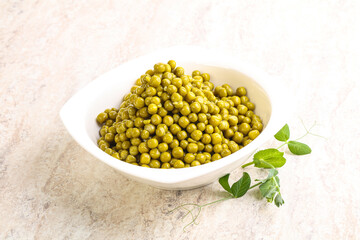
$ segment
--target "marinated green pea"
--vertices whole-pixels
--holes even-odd
[[[190,153],[196,153],[198,150],[198,145],[195,143],[189,143],[187,147],[187,151]]]
[[[245,123],[250,124],[251,123],[251,119],[249,117],[245,117],[244,119],[243,117],[242,123]]]
[[[105,141],[110,142],[114,141],[114,137],[116,136],[112,133],[107,133],[107,135],[106,133],[104,137]]]
[[[179,146],[179,141],[176,139],[174,139],[169,145],[171,149],[173,149]]]
[[[126,162],[131,163],[135,163],[136,161],[136,157],[132,155],[128,155],[125,160]]]
[[[246,104],[249,100],[250,99],[246,96],[242,96],[240,97],[241,101],[241,104],[245,104],[246,106]]]
[[[211,135],[212,141],[212,143],[213,145],[218,144],[222,142],[222,138],[220,134],[218,133],[214,133]]]
[[[147,110],[149,114],[156,114],[158,110],[158,108],[155,104],[151,103],[148,107]]]
[[[263,127],[263,124],[260,122],[256,122],[252,125],[252,129],[254,130],[258,130],[259,132],[262,131]]]
[[[118,152],[114,152],[111,156],[120,160],[120,157]]]
[[[105,123],[107,126],[111,127],[114,121],[110,119],[108,119]]]
[[[152,115],[151,119],[151,123],[156,126],[160,124],[162,122],[162,118],[159,116],[161,115],[155,114],[153,115]]]
[[[249,132],[248,135],[251,140],[253,140],[261,133],[257,130],[253,130]]]
[[[228,139],[232,138],[233,137],[235,133],[234,132],[230,127],[229,129],[228,129],[224,132],[224,136]]]
[[[186,139],[187,135],[187,132],[183,130],[179,132],[176,134],[176,135],[179,141]]]
[[[172,151],[172,153],[173,157],[178,158],[182,158],[184,156],[184,152],[182,148],[180,147],[175,147]]]
[[[199,76],[201,75],[200,71],[198,70],[194,70],[192,73],[192,77]]]
[[[219,125],[219,129],[223,131],[227,130],[228,128],[229,130],[229,122],[225,120],[222,120]]]
[[[199,141],[200,140],[202,136],[202,132],[200,130],[196,130],[191,133],[191,138],[195,140],[195,141]]]
[[[186,116],[190,114],[191,113],[190,106],[189,105],[185,105],[181,108],[180,113],[185,116]]]
[[[141,133],[140,137],[145,140],[149,138],[150,134],[149,131],[145,130],[142,130]]]
[[[169,144],[173,142],[173,135],[170,133],[166,133],[163,138],[163,142]]]
[[[184,75],[184,69],[181,67],[176,67],[176,70],[175,68],[174,72],[177,77],[182,77],[180,76]]]
[[[185,165],[183,161],[179,160],[176,160],[174,164],[174,168],[184,168]]]
[[[162,169],[167,169],[171,168],[171,165],[168,163],[162,163],[161,166]]]
[[[166,133],[166,132],[165,128],[161,127],[160,127],[156,129],[156,136],[161,137],[163,137]]]
[[[160,155],[160,161],[164,163],[170,162],[171,158],[171,154],[168,152],[162,152]]]
[[[156,128],[155,127],[155,126],[151,124],[147,124],[144,126],[144,130],[146,130],[151,134],[155,133]]]
[[[200,162],[195,160],[196,161],[191,162],[191,167],[199,166],[202,164]]]
[[[247,139],[242,141],[243,146],[245,146],[251,143],[253,141],[251,139]]]
[[[100,130],[100,136],[104,137],[108,132],[108,126],[104,125]]]
[[[108,155],[112,155],[114,152],[115,151],[110,148],[106,148],[105,153],[110,154]]]
[[[222,87],[220,88],[218,93],[219,97],[227,97],[228,96],[227,91],[225,88]]]
[[[201,104],[198,102],[193,102],[190,104],[190,108],[193,113],[197,113],[201,111]]]
[[[161,164],[159,160],[151,160],[149,164],[150,167],[153,168],[160,168]]]
[[[195,124],[193,123],[189,124],[186,128],[186,130],[190,135],[193,131],[197,130],[197,128]]]
[[[213,151],[213,145],[209,144],[206,144],[204,147],[204,151],[210,153]]]
[[[215,144],[213,148],[213,151],[216,153],[220,153],[223,149],[223,148],[222,144]]]
[[[100,113],[97,117],[96,119],[98,123],[102,124],[103,123],[108,119],[108,114],[104,112],[102,113]]]
[[[255,107],[254,103],[253,103],[249,101],[250,102],[246,102],[246,104],[245,104],[248,109],[253,111],[255,108]]]
[[[132,128],[131,134],[131,138],[138,138],[140,135],[140,130],[137,128]]]
[[[146,142],[141,142],[143,143],[140,143],[138,147],[138,151],[141,153],[146,153],[150,151],[149,147],[147,146]]]
[[[161,78],[159,76],[155,75],[153,76],[152,76],[149,83],[150,85],[151,86],[156,88],[156,87],[160,86],[161,82]]]
[[[204,132],[206,128],[206,127],[205,123],[201,123],[201,122],[197,124],[197,129],[201,131],[202,132]]]
[[[195,100],[196,96],[195,93],[191,92],[188,92],[185,98],[186,101],[190,103],[191,102],[194,100]]]
[[[174,123],[174,121],[172,117],[170,116],[165,116],[163,119],[163,123],[167,126],[169,127],[170,126]]]
[[[158,146],[158,148],[160,152],[164,152],[168,150],[168,144],[164,142],[162,144],[161,142]]]
[[[138,153],[138,147],[136,146],[130,146],[129,151],[130,154],[134,156],[136,156]]]
[[[152,159],[158,159],[159,158],[161,153],[160,152],[157,148],[152,149],[150,151],[150,155]]]
[[[154,138],[147,140],[147,146],[152,149],[157,147],[158,145],[158,140]]]
[[[179,120],[179,124],[182,128],[186,128],[187,126],[187,124],[188,126],[190,122],[189,120],[186,116],[182,116],[182,118],[181,116]]]
[[[168,63],[170,66],[172,71],[173,70],[176,68],[176,62],[173,60],[169,60]]]
[[[210,81],[210,75],[208,73],[205,73],[201,74],[201,75],[204,81]]]
[[[176,124],[172,124],[170,127],[170,131],[172,134],[176,134],[181,131],[181,127],[180,126]]]
[[[174,102],[178,102],[182,101],[182,96],[178,93],[173,93],[171,96],[171,101]]]
[[[237,144],[233,141],[232,140],[229,144],[229,150],[233,153],[239,150],[239,148],[238,144]]]
[[[174,110],[174,106],[172,102],[168,100],[164,103],[164,106],[165,110],[170,111]]]
[[[189,144],[187,140],[184,139],[180,141],[180,146],[182,149],[186,149],[188,145]]]
[[[155,103],[153,104],[158,105],[161,103],[161,99],[160,98],[155,96],[156,97],[152,97],[151,99],[151,103]]]
[[[119,133],[121,134],[117,134],[120,136],[118,138],[120,143],[121,142],[128,140],[128,138],[125,133]]]
[[[132,138],[131,140],[130,138],[131,145],[136,146],[137,146],[143,141],[139,138]]]
[[[196,161],[199,161],[202,165],[206,160],[206,156],[203,154],[200,153],[196,155]]]
[[[216,153],[212,155],[211,160],[211,161],[215,161],[221,159],[222,158],[220,154]]]
[[[140,157],[140,164],[149,164],[151,159],[150,154],[146,153],[142,153]]]
[[[210,124],[214,127],[216,127],[220,124],[221,120],[218,116],[213,115],[213,117],[212,115],[209,121]]]
[[[243,96],[245,96],[247,93],[246,89],[244,87],[240,87],[236,89],[236,95],[240,97]]]
[[[193,162],[195,159],[195,155],[190,153],[187,153],[184,158],[184,161],[189,164]]]
[[[197,142],[198,147],[198,151],[201,152],[204,150],[205,146],[202,142]]]
[[[165,65],[162,63],[158,63],[154,65],[154,71],[158,73],[163,73],[165,70]]]
[[[205,132],[209,134],[213,133],[214,131],[214,127],[211,125],[207,125],[205,129]]]
[[[192,113],[187,116],[190,122],[194,123],[195,122],[199,119],[198,118],[197,114],[193,113]]]

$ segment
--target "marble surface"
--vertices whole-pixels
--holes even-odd
[[[331,1],[164,1],[15,1],[0,1],[0,239],[309,239],[360,239],[360,193],[358,185],[360,173],[360,126],[359,96],[360,92],[360,1],[335,0]],[[199,45],[236,54],[270,74],[292,96],[293,106],[289,111],[288,122],[295,138],[304,132],[300,122],[300,117],[308,126],[317,121],[314,132],[326,136],[326,140],[310,136],[303,140],[314,149],[311,155],[300,157],[288,156],[288,162],[280,172],[284,204],[280,209],[260,199],[259,191],[254,190],[241,199],[227,201],[203,209],[198,224],[183,232],[182,212],[168,213],[169,209],[186,202],[205,203],[223,197],[219,184],[215,183],[202,188],[186,191],[168,191],[160,190],[128,180],[110,167],[95,159],[74,142],[61,123],[58,113],[62,105],[75,93],[98,76],[128,60],[160,48],[183,44]],[[261,177],[265,172],[249,168],[251,176]],[[242,169],[232,172],[232,180],[242,175]],[[271,141],[266,146],[278,146],[277,142]]]

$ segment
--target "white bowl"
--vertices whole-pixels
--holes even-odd
[[[282,125],[281,100],[276,87],[269,77],[259,70],[240,62],[237,58],[216,51],[195,47],[175,47],[164,49],[130,61],[104,74],[89,84],[72,97],[63,107],[60,112],[61,119],[69,132],[78,143],[93,156],[119,171],[125,176],[136,181],[164,189],[175,190],[196,188],[213,182],[222,176],[241,166],[259,146],[272,137]],[[250,100],[256,104],[255,113],[261,117],[265,127],[262,133],[252,142],[242,149],[220,160],[207,164],[195,167],[180,169],[152,169],[137,166],[115,159],[98,148],[97,143],[99,136],[99,127],[95,119],[99,113],[110,107],[119,107],[124,95],[128,93],[138,77],[158,62],[166,62],[171,59],[175,60],[178,66],[184,67],[186,74],[190,74],[194,69],[209,73],[215,86],[227,83],[234,89],[240,86],[245,86]]]

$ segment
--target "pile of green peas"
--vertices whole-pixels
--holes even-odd
[[[176,67],[175,60],[170,60],[167,64],[161,63],[156,64],[136,81],[136,85],[132,87],[130,93],[125,96],[119,108],[107,109],[98,115],[96,119],[101,126],[100,137],[97,141],[99,148],[115,158],[138,166],[154,168],[181,168],[192,167],[218,160],[235,152],[247,145],[259,135],[263,128],[262,119],[254,113],[255,106],[247,96],[247,90],[243,87],[236,88],[236,92],[227,84],[215,87],[210,80],[210,75],[197,70],[192,72],[192,76],[186,75],[182,67]]]

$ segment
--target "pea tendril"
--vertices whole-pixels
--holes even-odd
[[[186,228],[193,224],[197,225],[198,224],[197,220],[203,208],[224,201],[235,198],[239,198],[245,195],[248,190],[258,187],[262,196],[269,202],[273,202],[278,207],[285,203],[280,192],[280,182],[277,168],[281,167],[286,163],[286,159],[283,157],[284,153],[279,151],[280,148],[287,145],[291,153],[298,155],[303,155],[311,153],[311,148],[307,145],[297,141],[309,135],[325,138],[321,136],[313,133],[311,131],[316,124],[316,121],[308,130],[306,127],[302,121],[301,121],[306,133],[302,136],[294,140],[289,141],[290,135],[290,131],[287,124],[273,136],[277,139],[277,140],[284,142],[277,149],[271,148],[256,152],[253,156],[253,161],[246,163],[241,167],[244,168],[254,164],[255,167],[262,169],[267,169],[268,175],[265,179],[255,179],[256,183],[251,186],[251,179],[248,173],[244,172],[242,177],[230,187],[228,180],[229,174],[222,177],[219,180],[220,185],[230,194],[230,196],[201,205],[200,204],[192,203],[183,204],[171,210],[169,213],[173,213],[174,211],[183,209],[187,212],[182,218],[183,221],[187,216],[191,215],[191,221],[184,226],[183,231],[186,231]]]

